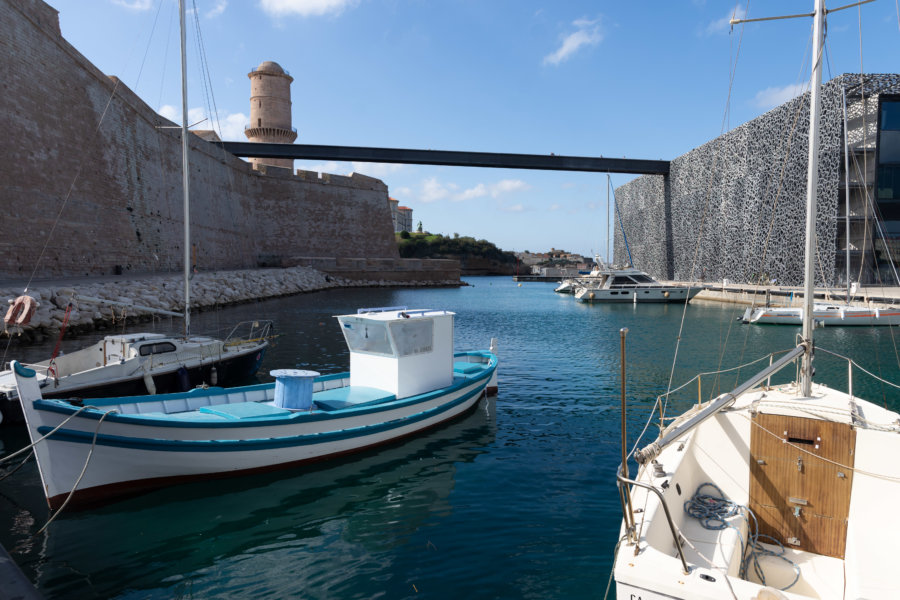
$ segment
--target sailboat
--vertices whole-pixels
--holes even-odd
[[[36,372],[37,381],[45,398],[118,396],[186,391],[198,385],[234,385],[246,382],[259,368],[271,338],[272,322],[268,320],[245,321],[237,324],[224,340],[190,334],[190,282],[191,268],[188,123],[185,24],[182,10],[181,34],[182,56],[182,153],[184,225],[184,286],[183,335],[141,333],[110,335],[87,347],[62,355],[55,351],[50,358],[27,366]],[[21,421],[21,415],[12,368],[0,371],[0,420]],[[5,319],[6,325],[23,325],[34,310],[36,300],[27,294],[27,288],[25,293],[14,301]],[[155,311],[173,315],[179,314],[166,311]]]
[[[900,523],[891,511],[900,490],[900,415],[854,395],[851,362],[846,393],[813,383],[813,288],[821,69],[825,18],[824,0],[815,0],[813,43],[805,257],[805,303],[800,344],[775,358],[767,367],[731,391],[692,408],[669,423],[651,443],[627,455],[623,388],[622,462],[617,475],[623,518],[613,571],[618,598],[738,599],[747,600],[897,598],[896,561]],[[772,387],[770,377],[800,359],[799,382]],[[637,475],[629,476],[628,460],[638,463]]]

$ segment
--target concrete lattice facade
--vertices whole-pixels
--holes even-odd
[[[618,188],[615,194],[635,266],[663,279],[720,281],[724,279],[745,283],[776,279],[779,284],[800,285],[803,280],[809,121],[809,92],[672,161],[669,176],[641,176]],[[866,283],[866,266],[871,258],[874,224],[866,207],[866,190],[871,203],[875,168],[879,95],[900,93],[900,75],[865,75],[865,86],[860,85],[860,75],[845,75],[829,81],[822,89],[817,228],[817,285],[839,285],[845,283],[845,189],[851,190],[850,213],[851,280]],[[847,89],[848,136],[855,165],[850,166],[850,186],[845,185],[843,93]],[[621,227],[615,227],[615,262],[628,261]]]
[[[115,77],[106,76],[61,37],[57,11],[38,0],[0,0],[0,77],[6,89],[0,98],[0,118],[8,135],[0,147],[0,198],[5,216],[0,220],[0,278],[41,277],[114,274],[120,268],[125,274],[180,271],[183,258],[180,130],[159,128],[174,125],[156,113]],[[248,164],[192,134],[190,141],[192,240],[200,270],[254,268],[260,266],[297,264],[297,257],[399,259],[393,233],[387,186],[379,180],[357,174],[347,177],[260,167],[256,172]]]

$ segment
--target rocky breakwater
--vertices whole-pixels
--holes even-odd
[[[20,327],[9,327],[4,333],[23,343],[44,341],[47,336],[58,336],[65,322],[66,337],[96,330],[103,330],[123,321],[138,322],[160,317],[154,310],[182,312],[184,308],[183,278],[179,275],[148,275],[140,278],[122,279],[86,280],[31,285],[26,294],[38,301],[38,307],[28,323]],[[191,309],[199,310],[338,287],[404,287],[446,285],[459,285],[458,281],[439,282],[429,281],[398,282],[379,280],[351,280],[329,275],[309,267],[297,266],[292,268],[204,272],[195,274],[191,280]],[[4,312],[10,301],[23,294],[22,288],[9,285],[0,288]]]

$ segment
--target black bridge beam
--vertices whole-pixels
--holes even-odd
[[[238,142],[213,142],[228,152],[240,157],[321,160],[352,162],[392,163],[476,167],[566,171],[601,172],[632,174],[669,174],[669,161],[617,158],[567,156],[551,154],[543,155],[384,148],[293,144]]]

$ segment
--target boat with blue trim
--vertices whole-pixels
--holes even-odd
[[[496,383],[497,356],[494,351],[453,352],[454,313],[442,310],[409,310],[404,307],[361,309],[357,314],[336,316],[350,352],[350,372],[324,376],[312,371],[285,370],[273,372],[276,382],[233,388],[201,388],[184,393],[96,399],[43,399],[36,372],[14,361],[15,380],[49,506],[59,508],[64,502],[93,503],[176,482],[278,469],[355,452],[417,434],[469,411]]]

